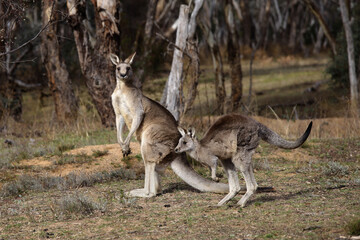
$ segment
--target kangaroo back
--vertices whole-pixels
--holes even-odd
[[[288,149],[293,149],[298,147],[302,145],[307,139],[311,131],[312,126],[312,122],[310,122],[304,134],[299,138],[295,141],[288,141],[284,139],[279,135],[275,132],[271,130],[264,125],[260,123],[258,123],[259,127],[259,135],[261,139],[271,144],[281,148]]]

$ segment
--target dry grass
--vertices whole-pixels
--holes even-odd
[[[96,146],[77,149],[82,146],[116,142],[115,130],[102,128],[97,114],[85,89],[79,88],[76,93],[80,96],[80,108],[78,120],[71,124],[59,126],[54,122],[53,105],[51,97],[41,105],[38,92],[25,93],[23,122],[17,123],[10,120],[7,130],[0,136],[1,144],[8,138],[16,143],[12,146],[4,146],[0,152],[0,188],[0,239],[202,239],[334,239],[344,235],[357,234],[358,226],[360,183],[359,173],[360,151],[359,139],[360,133],[360,119],[348,118],[346,105],[318,101],[316,110],[322,109],[318,116],[326,116],[330,111],[339,117],[313,119],[313,129],[309,141],[301,148],[291,151],[277,149],[262,142],[254,157],[256,179],[261,187],[273,186],[276,192],[258,193],[251,199],[248,207],[241,209],[236,206],[241,194],[224,207],[216,207],[217,202],[224,196],[218,194],[200,193],[185,184],[169,170],[163,177],[163,194],[151,199],[127,198],[124,192],[143,186],[145,180],[138,180],[144,169],[138,165],[141,159],[137,147],[130,158],[121,159],[118,146]],[[311,59],[303,60],[290,57],[276,59],[262,56],[260,52],[254,64],[254,91],[263,93],[254,98],[254,109],[268,103],[269,98],[282,102],[298,98],[303,95],[302,90],[316,81],[327,77],[321,73],[327,60]],[[205,67],[199,87],[200,96],[184,124],[196,126],[200,135],[218,118],[207,114],[214,110],[214,92],[212,88],[213,74],[211,69]],[[287,139],[295,139],[303,133],[311,119],[293,121],[292,108],[280,113],[275,110],[282,119],[272,119],[272,113],[267,117],[253,116],[258,120]],[[159,99],[166,77],[150,81],[144,87],[146,94]],[[113,167],[102,171],[67,174],[76,166],[85,170],[102,168],[105,163]],[[248,62],[243,61],[245,92],[247,92]],[[209,171],[195,164],[196,170],[202,175],[209,178]],[[224,176],[220,181],[227,182],[225,175],[219,168],[219,176]],[[64,156],[63,165],[54,164]],[[41,156],[40,160],[21,160]],[[306,113],[307,109],[298,114]]]
[[[356,138],[360,136],[360,118],[327,118],[319,119],[293,120],[280,119],[268,118],[257,116],[253,116],[251,117],[260,122],[287,139],[295,139],[301,136],[305,131],[311,120],[313,123],[312,130],[309,139],[325,139]],[[199,133],[203,133],[220,117],[206,116],[208,117],[199,118],[189,117],[185,119],[182,125],[187,126],[193,126],[197,128]]]

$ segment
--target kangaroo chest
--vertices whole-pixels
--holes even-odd
[[[120,98],[120,113],[124,118],[126,124],[130,129],[133,120],[132,115],[130,109],[130,107],[128,103],[125,99]]]
[[[130,128],[133,120],[131,112],[131,101],[123,92],[119,91],[120,92],[114,93],[113,100],[114,109],[117,114],[121,114],[121,115],[124,119],[127,126]]]

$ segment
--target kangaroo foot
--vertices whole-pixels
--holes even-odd
[[[132,197],[137,197],[148,198],[156,196],[156,194],[147,192],[143,187],[142,189],[138,189],[132,190],[126,193],[127,196]]]

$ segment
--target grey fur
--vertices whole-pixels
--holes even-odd
[[[140,89],[134,86],[132,78],[132,71],[131,64],[133,61],[135,54],[133,54],[123,62],[116,55],[111,54],[110,59],[116,66],[116,74],[117,84],[112,96],[112,103],[116,116],[117,138],[125,157],[131,152],[129,145],[131,138],[134,134],[140,143],[142,156],[144,161],[145,169],[145,179],[144,188],[132,190],[128,193],[130,196],[145,197],[150,197],[155,196],[161,192],[160,179],[159,174],[165,170],[169,163],[177,175],[190,185],[201,191],[221,192],[220,193],[228,192],[228,186],[225,184],[217,183],[203,178],[197,174],[187,163],[186,154],[177,154],[173,151],[180,137],[177,127],[177,123],[171,113],[159,104],[143,95]],[[122,136],[125,124],[130,128],[128,135],[124,141]]]
[[[261,139],[282,148],[292,149],[301,146],[306,140],[311,132],[312,122],[309,125],[303,136],[294,142],[288,141],[282,138],[276,133],[265,126],[249,117],[237,114],[229,114],[218,119],[208,130],[202,140],[198,141],[193,133],[194,129],[189,133],[179,127],[179,131],[182,136],[179,141],[175,151],[179,153],[184,152],[188,152],[191,157],[210,166],[212,165],[214,161],[220,160],[228,177],[229,185],[229,192],[217,205],[223,205],[233,198],[241,190],[236,170],[240,170],[246,182],[246,192],[242,197],[238,203],[243,208],[249,199],[255,192],[258,186],[255,180],[252,163],[252,156]]]

